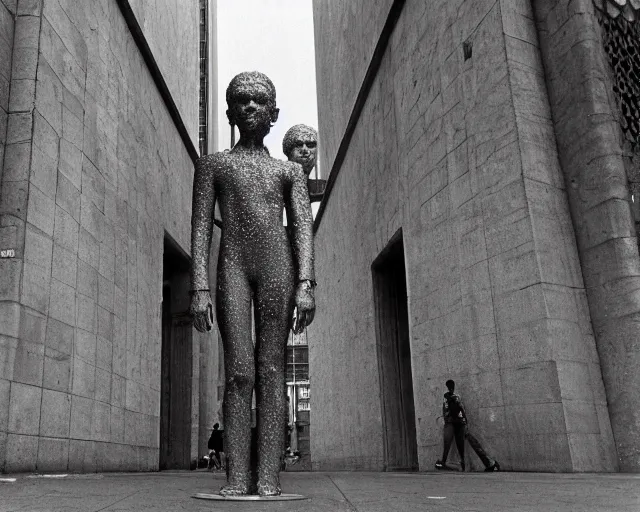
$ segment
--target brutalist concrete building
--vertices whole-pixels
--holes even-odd
[[[639,2],[632,0],[390,0],[339,2],[314,0],[321,161],[331,172],[316,224],[317,316],[309,331],[312,423],[311,455],[314,469],[431,469],[442,450],[441,405],[445,379],[454,378],[467,408],[470,427],[504,469],[546,471],[640,471],[640,262],[637,237],[640,40]],[[480,462],[470,453],[467,461],[478,468]]]
[[[166,467],[191,467],[206,450],[207,437],[217,413],[217,342],[195,334],[184,314],[187,304],[193,162],[207,142],[206,113],[199,115],[199,95],[210,65],[198,49],[208,31],[207,2],[172,0],[109,0],[100,2],[65,0],[0,0],[0,408],[0,471],[43,471],[150,470]]]

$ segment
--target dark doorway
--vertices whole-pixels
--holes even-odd
[[[383,418],[383,430],[386,470],[418,470],[418,464],[410,346],[409,339],[407,293],[402,233],[400,229],[394,236],[387,247],[374,262],[372,266],[375,305],[377,318],[377,348]]]
[[[164,245],[163,270],[162,337],[161,374],[160,435],[159,469],[191,469],[191,436],[192,414],[191,406],[192,398],[192,322],[187,312],[189,304],[189,258],[167,234]]]

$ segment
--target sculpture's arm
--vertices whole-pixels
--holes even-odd
[[[209,256],[212,234],[215,200],[214,177],[214,170],[215,166],[210,157],[201,157],[196,161],[193,187],[191,253],[192,257],[191,274],[191,302],[190,311],[193,317],[196,329],[202,332],[211,330],[213,323],[213,305],[210,294],[209,285]]]
[[[294,163],[291,169],[291,183],[286,204],[288,222],[290,227],[292,248],[296,260],[297,280],[294,301],[296,309],[294,314],[293,329],[297,334],[303,331],[306,326],[312,323],[315,313],[315,305],[314,292],[315,282],[314,259],[313,230],[313,222],[307,186],[307,179],[300,165]]]
[[[289,197],[287,208],[287,216],[292,235],[292,246],[297,264],[297,281],[309,280],[315,284],[313,233],[313,221],[307,185],[307,179],[299,164],[292,164],[293,168],[291,173],[292,177]]]

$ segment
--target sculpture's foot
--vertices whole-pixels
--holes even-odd
[[[220,489],[219,494],[222,496],[239,496],[255,494],[255,488],[247,484],[227,484]]]
[[[265,496],[277,496],[281,495],[281,488],[277,477],[275,480],[267,482],[261,481],[258,482],[257,489],[259,495],[264,497]]]

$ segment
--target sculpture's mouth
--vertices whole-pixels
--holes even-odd
[[[249,113],[242,116],[242,123],[248,128],[253,128],[265,123],[264,117],[257,113]]]

